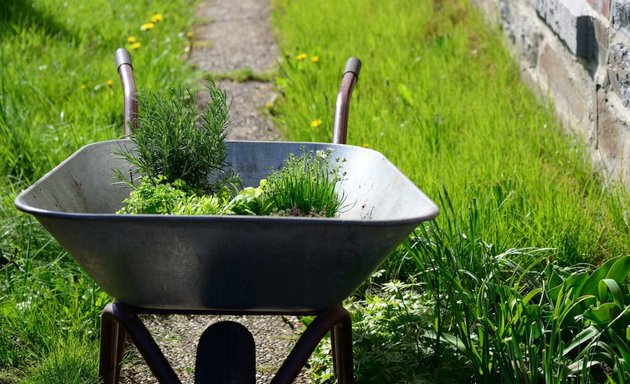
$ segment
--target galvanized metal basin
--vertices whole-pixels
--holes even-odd
[[[18,196],[14,202],[20,210],[33,214],[107,293],[128,304],[144,308],[178,310],[215,310],[223,312],[270,313],[281,312],[310,313],[335,305],[351,294],[369,275],[420,222],[434,218],[439,213],[436,205],[381,154],[369,149],[336,144],[228,141],[228,160],[241,177],[245,186],[254,186],[272,170],[280,168],[289,153],[301,154],[301,148],[319,150],[333,149],[333,157],[345,158],[346,179],[341,185],[348,206],[336,219],[321,218],[226,216],[115,215],[129,193],[128,188],[115,183],[114,169],[127,170],[130,166],[113,152],[118,148],[131,145],[127,139],[86,145]]]

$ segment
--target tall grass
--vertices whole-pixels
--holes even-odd
[[[630,245],[628,227],[624,217],[629,197],[612,185],[603,183],[591,169],[583,143],[563,133],[554,119],[550,106],[542,105],[519,80],[519,70],[504,45],[500,32],[488,29],[476,12],[463,0],[425,1],[398,0],[385,2],[370,0],[292,2],[276,0],[274,18],[280,32],[279,40],[285,56],[278,81],[283,97],[275,108],[279,115],[278,122],[290,139],[321,141],[330,141],[334,101],[344,62],[351,54],[360,57],[364,65],[351,106],[348,143],[368,146],[382,152],[429,195],[436,195],[445,184],[457,209],[474,196],[479,202],[480,229],[485,240],[502,249],[526,247],[552,247],[559,250],[558,257],[565,263],[602,260],[616,254],[628,252]],[[308,123],[319,118],[324,122],[315,129]]]
[[[630,378],[630,371],[624,361],[630,350],[630,338],[624,335],[630,327],[630,293],[627,282],[630,271],[630,256],[613,258],[592,271],[586,266],[561,267],[552,262],[555,251],[551,249],[511,249],[500,254],[479,236],[477,206],[474,201],[463,216],[456,216],[447,194],[441,194],[440,199],[444,208],[444,224],[431,223],[421,226],[408,244],[408,252],[416,263],[421,290],[433,294],[433,325],[424,334],[434,342],[433,350],[436,357],[446,344],[457,348],[473,366],[470,376],[480,383],[624,382]],[[436,359],[433,363],[434,373],[446,364]]]
[[[134,36],[142,45],[132,53],[138,85],[151,88],[163,88],[180,85],[193,77],[182,60],[188,40],[186,33],[190,27],[192,1],[182,0],[159,4],[149,1],[126,2],[97,0],[93,1],[11,0],[3,3],[0,13],[0,183],[3,192],[0,211],[0,383],[96,382],[98,314],[108,299],[34,220],[17,212],[13,205],[15,195],[85,143],[122,137],[122,93],[113,59],[115,48],[129,47],[128,36]],[[158,12],[164,17],[151,31],[141,31],[140,26]]]

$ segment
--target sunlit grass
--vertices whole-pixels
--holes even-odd
[[[278,83],[284,97],[274,108],[279,114],[278,122],[290,140],[330,141],[333,107],[345,59],[357,55],[363,62],[363,69],[351,103],[348,139],[350,144],[368,146],[383,153],[430,196],[435,196],[445,185],[457,209],[472,199],[478,200],[482,237],[501,249],[516,247],[549,247],[557,249],[557,257],[565,263],[584,261],[594,262],[628,252],[630,246],[628,229],[624,215],[629,196],[614,185],[606,185],[592,170],[583,143],[562,132],[554,118],[551,108],[535,98],[530,90],[519,81],[519,71],[504,45],[500,32],[489,29],[465,1],[373,1],[369,0],[293,2],[276,0],[274,13],[281,47],[285,55]],[[323,123],[315,128],[309,123],[320,118]],[[316,63],[308,59],[318,56]]]
[[[17,212],[13,205],[15,195],[85,143],[122,137],[122,92],[114,60],[115,48],[125,47],[131,51],[137,82],[141,87],[164,88],[181,85],[193,78],[183,59],[190,40],[187,36],[191,21],[192,1],[182,0],[159,4],[149,1],[129,2],[97,0],[93,1],[10,0],[1,6],[0,17],[0,179],[2,186],[2,202],[0,212],[0,383],[30,382],[37,383],[96,382],[98,315],[105,302],[109,300],[35,221]],[[151,30],[141,30],[141,26],[149,21],[154,24]]]

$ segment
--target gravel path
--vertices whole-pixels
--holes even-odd
[[[205,72],[223,73],[246,68],[261,72],[273,69],[279,55],[269,25],[269,0],[244,0],[234,1],[206,0],[197,8],[197,19],[209,21],[195,30],[192,54],[190,60],[192,64]],[[196,347],[200,335],[207,326],[217,321],[226,320],[238,321],[247,327],[253,335],[256,343],[257,383],[268,383],[297,338],[300,325],[295,317],[271,316],[192,316],[176,315],[166,316],[144,315],[143,320],[184,384],[193,383]],[[248,81],[240,83],[225,80],[221,84],[231,100],[229,139],[262,140],[276,140],[281,137],[268,117],[260,113],[264,106],[275,97],[272,84]],[[128,345],[128,356],[121,375],[121,383],[129,384],[157,382],[133,346]],[[295,383],[307,383],[306,375],[302,373]],[[204,103],[202,91],[200,102]]]

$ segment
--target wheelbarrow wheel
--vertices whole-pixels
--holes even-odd
[[[236,322],[228,321],[222,321],[209,326],[201,336],[197,349],[195,373],[195,384],[252,384],[256,383],[255,343],[252,335],[246,327]]]

